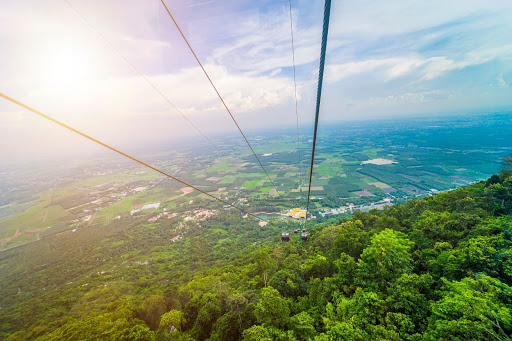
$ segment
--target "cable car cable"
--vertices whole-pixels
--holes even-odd
[[[88,26],[94,30],[111,49],[121,57],[132,69],[148,83],[162,98],[184,118],[190,124],[195,128],[198,133],[212,145],[216,148],[219,149],[194,123],[175,105],[173,104],[165,94],[157,88],[155,84],[148,79],[141,71],[124,56],[120,53],[118,49],[87,19],[82,13],[67,0],[63,0],[68,4],[70,8],[74,10]]]
[[[323,79],[324,68],[327,42],[329,23],[331,3],[331,0],[325,0],[324,11],[324,17],[321,48],[318,82],[315,116],[314,131],[312,151],[309,180],[308,195],[307,199],[306,216],[306,221],[309,210],[310,197],[312,178],[313,169],[317,134],[318,122],[320,107]]]
[[[293,67],[294,83],[295,108],[297,123],[296,127],[297,133],[297,145],[299,164],[298,162],[299,186],[299,192],[300,194],[300,189],[302,185],[301,166],[302,162],[301,161],[300,142],[299,125],[298,104],[297,93],[296,70],[295,59],[295,54],[294,39],[293,28],[292,5],[291,0],[289,0],[290,27],[291,36],[292,54]]]
[[[232,207],[248,215],[250,215],[258,219],[264,221],[268,221],[265,219],[263,219],[257,216],[231,204],[194,186],[171,175],[136,158],[125,153],[113,147],[90,136],[55,119],[12,98],[0,92],[0,97],[1,97],[42,117],[56,124],[88,139],[98,144],[138,163],[159,173],[193,189],[231,207]]]
[[[222,103],[225,108],[231,117],[236,126],[254,155],[261,167],[272,184],[278,195],[280,194],[275,184],[267,172],[245,135],[219,92],[208,74],[194,51],[178,24],[165,3],[164,0],[160,0],[175,25],[195,58],[202,70],[205,75],[215,91]]]

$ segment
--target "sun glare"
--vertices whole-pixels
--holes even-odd
[[[93,61],[89,53],[82,47],[78,44],[52,44],[45,46],[42,50],[38,67],[41,81],[52,87],[67,87],[75,85],[79,85],[86,80],[90,79],[95,70]]]

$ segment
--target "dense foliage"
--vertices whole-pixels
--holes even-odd
[[[171,243],[178,221],[149,224],[137,219],[117,221],[105,227],[92,227],[76,233],[64,233],[0,254],[0,338],[11,340],[317,340],[506,340],[512,331],[512,175],[505,171],[486,181],[452,191],[367,213],[359,213],[336,224],[324,224],[311,231],[310,240],[304,243],[294,234],[291,243],[279,243],[279,230],[295,228],[290,222],[277,222],[261,229],[254,221],[226,211],[198,224],[192,222],[182,228],[188,231],[182,240]]]

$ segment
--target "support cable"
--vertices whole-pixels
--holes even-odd
[[[265,222],[266,220],[259,217],[227,202],[198,188],[167,173],[119,150],[86,134],[59,121],[10,97],[4,94],[0,93],[0,96],[9,101],[44,118],[60,126],[86,138],[104,147],[144,166],[153,170],[182,184],[192,188],[224,204],[234,208],[246,214],[254,217]]]
[[[294,85],[295,106],[296,120],[297,139],[298,161],[299,159],[298,167],[299,173],[298,171],[299,177],[299,194],[301,191],[302,182],[301,165],[302,163],[301,160],[300,143],[299,124],[298,106],[297,91],[296,72],[295,57],[294,38],[293,29],[292,5],[291,0],[290,0],[289,1],[290,27],[291,36],[292,56],[293,65]]]
[[[132,63],[123,55],[119,51],[89,20],[74,6],[67,0],[64,0],[69,6],[72,10],[76,12],[87,25],[98,34],[107,45],[119,56],[140,76],[174,109],[191,125],[194,127],[197,132],[213,146],[218,149],[218,147],[196,126],[177,106],[173,104],[170,100],[163,92],[158,89],[156,85],[152,82]]]
[[[314,131],[313,141],[311,162],[310,167],[309,184],[307,201],[306,214],[306,221],[307,221],[309,209],[312,178],[313,169],[316,144],[317,132],[322,90],[325,59],[328,33],[330,12],[331,4],[331,0],[325,0],[324,13],[324,17],[322,37],[321,50],[318,82],[317,95],[315,116]]]
[[[280,194],[275,184],[264,167],[242,130],[222,97],[208,74],[199,59],[185,36],[180,27],[168,8],[164,1],[165,0],[160,0],[175,25],[198,63],[202,70],[218,96],[226,110],[229,114],[236,126],[254,155],[261,167],[272,184],[278,195]]]

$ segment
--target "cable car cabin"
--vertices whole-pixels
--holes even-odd
[[[299,233],[300,230],[297,229],[295,230],[294,231],[295,234]]]
[[[306,229],[303,229],[302,232],[305,233],[306,231]]]
[[[307,241],[308,239],[308,235],[307,233],[303,233],[301,234],[301,238],[303,241]]]
[[[290,241],[290,234],[286,232],[283,232],[281,235],[281,240],[282,242],[286,242]]]

